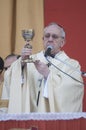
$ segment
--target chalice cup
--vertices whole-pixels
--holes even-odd
[[[26,30],[22,30],[22,36],[26,42],[25,48],[33,49],[32,48],[32,44],[31,46],[30,41],[33,39],[34,35],[34,30],[33,29],[30,29]],[[29,62],[29,63],[34,61],[33,60],[31,57],[28,57],[28,59],[21,61],[25,63],[26,61],[26,63]]]

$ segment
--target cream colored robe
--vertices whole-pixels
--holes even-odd
[[[81,112],[82,110],[83,103],[84,87],[83,83],[81,83],[73,79],[67,75],[63,73],[56,68],[52,65],[49,67],[50,71],[50,73],[46,81],[41,74],[37,71],[33,63],[28,63],[26,67],[24,69],[24,84],[22,87],[21,82],[21,58],[14,63],[13,63],[11,67],[5,76],[6,79],[4,83],[4,86],[2,98],[6,99],[8,98],[9,100],[8,113],[19,113],[38,112]],[[70,58],[62,51],[55,56],[55,58],[49,58],[49,59],[52,63],[63,71],[80,81],[83,82],[81,75],[79,72],[80,70],[80,66],[78,62]],[[45,58],[43,54],[43,52],[41,52],[32,56],[37,59],[47,64],[48,62]],[[39,96],[38,106],[37,104],[38,96],[38,92],[40,93]],[[44,91],[46,92],[47,96],[48,97],[43,96],[45,95]],[[57,58],[61,59],[63,61],[59,61]]]
[[[8,105],[8,100],[5,100],[1,99],[2,95],[3,86],[4,78],[0,83],[0,114],[1,114],[5,113],[7,109],[6,108]],[[4,70],[1,75],[4,77]]]

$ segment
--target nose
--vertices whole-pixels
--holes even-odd
[[[50,35],[49,40],[50,41],[54,40],[53,39],[52,35]]]

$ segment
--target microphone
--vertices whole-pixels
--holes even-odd
[[[52,46],[48,46],[46,51],[45,52],[44,56],[46,57],[51,55]]]

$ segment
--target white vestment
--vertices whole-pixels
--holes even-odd
[[[50,61],[51,63],[50,67],[49,65],[50,72],[46,81],[43,76],[37,71],[33,63],[27,63],[27,64],[24,68],[24,84],[22,87],[21,83],[22,75],[21,62],[21,58],[20,58],[12,64],[11,68],[10,68],[5,76],[5,80],[4,84],[3,89],[2,99],[9,99],[8,112],[9,113],[19,113],[38,112],[80,112],[82,111],[83,101],[84,89],[83,80],[81,76],[80,70],[80,66],[78,62],[77,61],[70,58],[64,53],[66,52],[61,51],[53,58],[50,57],[48,58],[48,62],[44,56],[43,52],[41,52],[32,56],[32,57],[45,63],[46,65]]]

